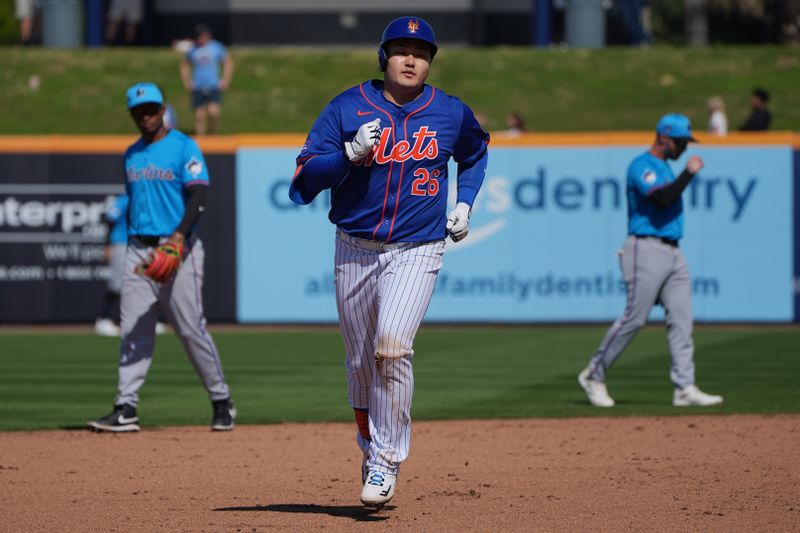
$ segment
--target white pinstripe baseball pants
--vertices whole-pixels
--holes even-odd
[[[400,243],[385,245],[371,241],[350,237],[338,230],[336,239],[335,272],[337,306],[341,333],[345,344],[349,403],[354,408],[368,411],[371,442],[357,434],[358,444],[366,456],[368,469],[397,475],[400,464],[408,456],[411,426],[410,413],[413,390],[413,340],[430,303],[436,279],[441,268],[445,245],[444,240],[424,243]]]

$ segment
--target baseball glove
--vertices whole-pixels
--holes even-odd
[[[136,273],[143,276],[148,277],[157,282],[164,283],[171,277],[181,264],[184,256],[184,246],[177,243],[168,242],[158,246],[151,254],[147,260],[136,268]]]

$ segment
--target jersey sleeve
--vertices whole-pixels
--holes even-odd
[[[322,111],[312,127],[296,161],[296,170],[289,191],[289,196],[292,201],[302,205],[310,203],[323,189],[336,185],[347,174],[349,167],[343,157],[344,148],[341,131],[341,123],[339,109],[335,103],[331,101]],[[309,164],[313,159],[315,164]]]
[[[341,124],[339,108],[335,103],[331,102],[322,111],[312,127],[305,143],[297,159],[297,163],[300,164],[314,156],[336,152],[343,150],[344,146],[341,131]]]
[[[471,109],[464,102],[459,102],[463,109],[459,135],[455,147],[453,157],[458,164],[457,187],[457,201],[472,205],[478,193],[483,182],[488,161],[488,144],[490,140],[489,134],[485,132],[477,121]]]
[[[195,141],[191,138],[187,138],[184,147],[181,163],[181,179],[184,188],[199,185],[209,186],[210,177],[203,155]]]
[[[228,56],[228,52],[226,47],[220,43],[218,41],[217,43],[217,47],[219,60],[221,61],[225,60]]]
[[[659,178],[658,170],[648,164],[639,161],[635,161],[629,166],[627,179],[629,187],[633,188],[636,192],[642,196],[648,196],[654,190],[664,185]]]

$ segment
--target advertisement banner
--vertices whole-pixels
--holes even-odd
[[[104,220],[104,212],[115,196],[124,192],[121,154],[45,154],[0,154],[0,316],[0,323],[40,323],[93,321],[99,311],[109,275],[109,268],[103,254],[108,228]],[[222,290],[234,273],[229,259],[235,255],[233,156],[212,155],[207,160],[213,179],[208,211],[197,229],[206,243],[206,277],[217,281],[210,291],[206,282],[206,307],[209,320],[235,320],[235,296],[233,290]]]
[[[625,174],[628,165],[646,146],[492,148],[486,180],[475,204],[468,238],[459,244],[448,243],[443,266],[426,320],[430,322],[534,322],[609,321],[624,309],[625,295],[617,256],[626,236]],[[672,165],[677,174],[690,154],[700,155],[707,163],[684,193],[685,237],[681,242],[692,274],[694,315],[700,321],[743,321],[788,322],[794,319],[793,153],[790,146],[697,146]],[[333,280],[334,227],[326,220],[331,196],[325,192],[309,206],[296,206],[286,197],[298,149],[252,149],[242,149],[237,153],[238,286],[238,320],[244,322],[336,322]],[[663,317],[663,310],[655,308],[653,318]],[[456,181],[450,183],[451,204]]]

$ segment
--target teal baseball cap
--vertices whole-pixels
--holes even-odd
[[[127,90],[127,108],[130,109],[142,104],[153,103],[163,105],[164,101],[163,95],[159,88],[154,83],[145,82],[135,84]]]
[[[684,139],[689,141],[698,142],[692,135],[692,129],[690,119],[684,115],[677,113],[672,113],[663,116],[658,122],[656,128],[657,133],[661,135],[665,135],[671,138],[678,139]]]

